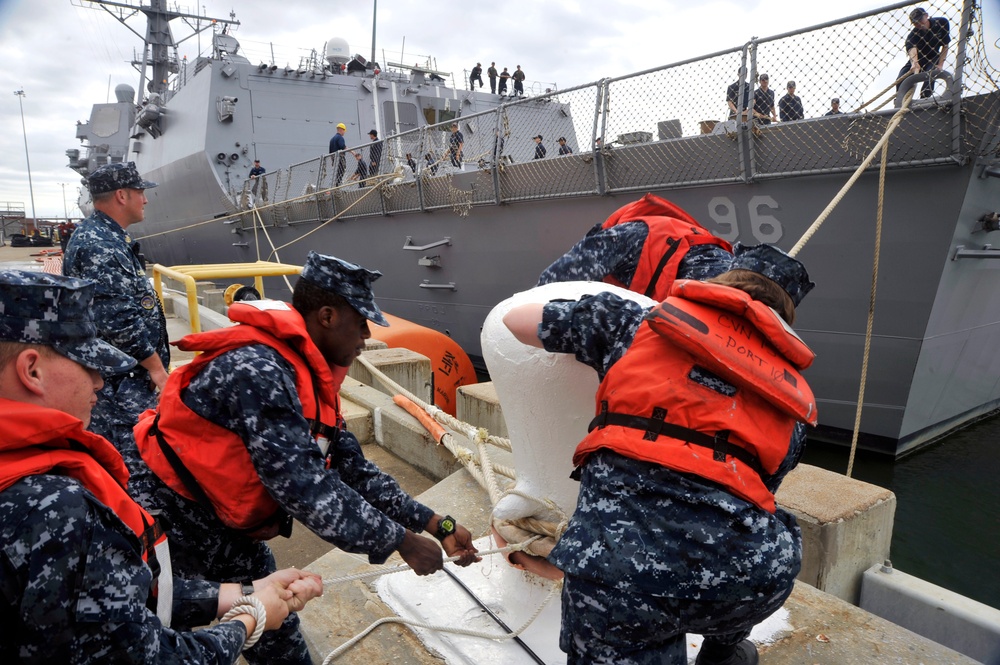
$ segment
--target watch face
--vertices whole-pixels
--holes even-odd
[[[441,530],[449,533],[453,532],[455,528],[455,524],[453,520],[447,519],[443,519],[440,523],[440,528]]]

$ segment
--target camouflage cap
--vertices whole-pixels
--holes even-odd
[[[86,367],[97,370],[106,375],[121,373],[135,366],[136,360],[97,337],[91,308],[94,295],[94,285],[89,281],[57,275],[16,270],[0,270],[0,340],[49,346],[62,355]]]
[[[156,187],[157,183],[144,180],[139,173],[134,162],[118,163],[104,165],[88,176],[88,185],[91,195],[95,195],[122,189],[137,189],[142,190]]]
[[[324,255],[311,251],[301,274],[301,278],[323,289],[340,295],[357,311],[367,319],[381,326],[390,326],[375,302],[370,284],[382,276],[381,272],[367,269],[332,256]]]
[[[741,269],[756,272],[774,281],[786,291],[791,298],[795,306],[798,306],[804,297],[816,284],[810,281],[804,265],[773,245],[763,244],[748,247],[737,242],[733,249],[734,258],[730,266],[730,270]]]

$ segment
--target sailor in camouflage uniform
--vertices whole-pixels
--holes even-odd
[[[103,374],[114,374],[133,367],[135,360],[96,337],[90,308],[95,288],[90,283],[72,278],[20,271],[0,271],[0,599],[0,663],[233,663],[257,622],[248,613],[195,634],[169,629],[170,616],[186,624],[205,625],[226,612],[241,593],[239,586],[172,578],[172,600],[161,575],[158,595],[152,593],[156,576],[150,566],[169,571],[165,539],[154,531],[152,519],[124,492],[128,475],[121,457],[105,439],[84,430]],[[254,583],[268,613],[268,628],[275,628],[287,614],[321,591],[319,578],[285,570],[273,579],[290,589],[282,592],[265,580]]]
[[[148,470],[129,485],[142,505],[158,516],[170,534],[175,569],[183,574],[235,581],[275,570],[274,556],[263,540],[286,532],[293,517],[327,541],[346,551],[367,554],[370,563],[382,563],[395,551],[421,575],[442,568],[441,548],[435,541],[415,534],[426,529],[437,537],[449,556],[461,556],[460,566],[477,560],[469,531],[408,496],[393,479],[364,458],[356,437],[345,429],[337,411],[339,384],[369,336],[368,322],[389,325],[374,301],[370,283],[382,273],[312,252],[294,289],[292,303],[261,301],[233,304],[228,315],[241,326],[188,336],[178,342],[180,349],[205,351],[193,364],[174,370],[161,397],[158,413],[141,417],[135,436]],[[251,663],[311,663],[294,614],[281,628],[245,654]],[[200,456],[221,460],[217,465]],[[183,468],[169,461],[176,456]]]
[[[657,459],[656,446],[676,451],[676,440],[694,442],[677,434],[662,435],[683,410],[664,393],[687,390],[695,406],[712,391],[722,405],[742,391],[719,376],[694,368],[671,382],[657,383],[656,357],[663,352],[644,324],[654,311],[606,292],[577,300],[516,307],[504,319],[519,341],[554,352],[571,353],[600,374],[599,413],[573,459],[582,484],[577,506],[568,528],[548,559],[565,573],[560,647],[569,654],[568,662],[625,665],[687,663],[685,632],[706,635],[697,665],[744,665],[758,662],[755,646],[746,638],[752,627],[778,609],[790,593],[801,562],[801,534],[794,517],[773,504],[773,494],[786,474],[798,463],[805,441],[805,425],[778,412],[791,439],[774,440],[771,473],[758,471],[754,479],[772,506],[767,510],[697,473],[678,471]],[[772,292],[769,305],[786,319],[794,319],[794,307],[812,287],[803,265],[771,246],[737,247],[731,271],[704,283],[686,283],[713,289],[716,282],[741,289],[748,270]],[[655,403],[629,411],[654,416],[607,432],[606,437],[632,436],[628,455],[615,442],[584,445],[615,420],[601,421],[608,399],[615,400],[613,390],[628,392],[630,383]],[[718,462],[726,473],[747,456],[723,438],[721,459],[702,443],[679,448],[708,466]],[[632,372],[610,385],[606,375],[645,344],[650,363],[628,365]],[[657,417],[655,407],[669,405],[667,409]]]
[[[706,280],[727,270],[732,259],[731,247],[728,242],[712,235],[679,206],[653,194],[647,194],[641,199],[620,208],[605,221],[597,223],[580,241],[543,271],[537,285],[568,281],[606,281],[658,300],[665,299],[670,286],[679,273],[690,279]]]
[[[89,176],[88,185],[93,200],[94,212],[82,222],[71,238],[63,262],[63,274],[89,280],[95,284],[94,315],[99,337],[135,359],[138,363],[132,370],[114,375],[104,376],[105,382],[94,409],[90,429],[111,441],[122,454],[130,471],[135,472],[138,458],[131,432],[139,414],[156,404],[156,393],[165,383],[170,359],[166,326],[161,304],[145,273],[145,267],[127,232],[130,225],[143,221],[146,199],[144,191],[157,185],[141,178],[133,162],[104,165]]]

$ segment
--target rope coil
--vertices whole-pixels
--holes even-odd
[[[243,646],[244,651],[254,646],[260,638],[264,631],[267,617],[266,608],[259,599],[251,595],[245,595],[238,598],[228,612],[222,617],[221,622],[231,621],[240,615],[248,615],[254,618],[255,626],[253,631],[247,638]]]

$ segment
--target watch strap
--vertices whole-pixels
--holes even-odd
[[[449,515],[445,515],[439,522],[436,530],[434,534],[437,539],[441,541],[455,533],[457,524],[454,518]]]

